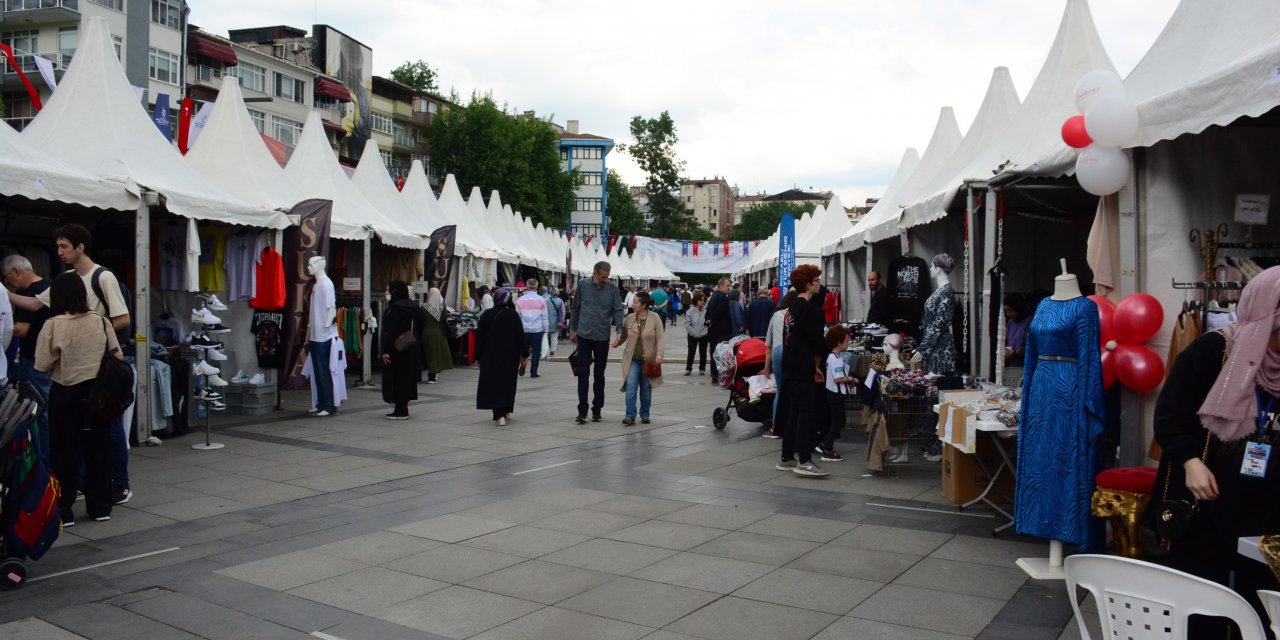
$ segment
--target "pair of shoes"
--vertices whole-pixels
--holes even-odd
[[[497,425],[500,426],[505,426],[506,424],[506,418],[505,416],[503,417],[499,417],[497,421]]]
[[[576,424],[586,424],[587,420],[586,414],[579,414],[575,419]]]
[[[393,412],[389,414],[385,414],[384,418],[391,420],[407,420],[409,415],[400,415]]]
[[[427,381],[428,384],[437,384],[438,382],[437,378],[433,377],[429,377]]]
[[[332,415],[334,415],[326,410],[322,410],[317,412],[313,415],[316,417],[327,417]]]
[[[530,374],[530,378],[533,379],[542,377],[541,374],[534,373],[536,374]]]
[[[642,417],[641,419],[641,423],[644,424],[650,424],[651,422],[650,418],[648,417]]]
[[[790,471],[794,470],[797,466],[796,460],[781,460],[775,465],[775,469],[781,471]]]
[[[627,417],[622,420],[622,424],[625,426],[631,426],[635,424],[636,420],[632,417]]]
[[[782,436],[778,434],[774,428],[770,428],[763,433],[762,437],[769,439],[780,439]]]
[[[522,363],[519,368],[519,376],[524,376],[526,372],[526,364]]]
[[[809,478],[825,478],[829,476],[829,472],[824,471],[816,464],[812,462],[808,462],[798,464],[791,470],[798,476]]]
[[[197,295],[197,297],[205,301],[207,307],[215,311],[225,311],[229,308],[218,299],[216,295],[212,293],[202,293]]]
[[[686,371],[684,374],[685,377],[691,376],[691,371]]]
[[[103,522],[110,521],[110,518],[111,519],[109,515],[106,515],[102,516],[97,516],[93,518],[94,521],[99,522]]]
[[[125,487],[115,489],[113,492],[113,504],[118,505],[124,504],[130,501],[133,495],[133,493],[129,487],[125,485]]]
[[[249,381],[249,377],[242,369],[237,371],[237,373],[230,381],[231,383],[240,384],[246,383]]]
[[[840,462],[844,460],[843,456],[833,450],[831,451],[823,451],[819,450],[820,459],[823,461],[832,462]]]
[[[602,421],[602,417],[601,413],[597,412],[593,412],[591,419],[592,422],[600,422]]]

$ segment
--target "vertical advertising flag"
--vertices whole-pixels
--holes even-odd
[[[779,242],[778,275],[779,288],[784,292],[790,287],[790,273],[795,267],[796,256],[795,237],[795,219],[791,213],[783,213],[779,227]]]
[[[299,216],[298,225],[285,229],[283,258],[286,280],[286,296],[284,332],[285,355],[283,368],[280,378],[281,389],[292,390],[309,389],[309,381],[301,375],[308,333],[309,299],[315,281],[307,271],[307,261],[314,256],[327,257],[329,250],[329,239],[332,209],[332,200],[311,199],[300,202],[292,208],[290,214]]]
[[[454,253],[456,238],[456,225],[447,225],[437,229],[432,233],[428,251],[432,269],[428,276],[432,285],[440,290],[442,296],[446,295]]]
[[[159,92],[156,96],[156,101],[153,110],[152,119],[162,134],[168,141],[172,142],[172,135],[170,127],[170,116],[169,95]]]

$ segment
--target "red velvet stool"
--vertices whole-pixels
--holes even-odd
[[[1106,470],[1098,474],[1095,479],[1096,487],[1091,500],[1092,516],[1110,518],[1113,528],[1121,543],[1121,556],[1140,559],[1143,555],[1140,526],[1143,512],[1153,492],[1158,470],[1154,467],[1127,467]]]

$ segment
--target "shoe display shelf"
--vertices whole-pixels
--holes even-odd
[[[225,404],[229,413],[244,415],[264,415],[272,412],[277,404],[277,390],[274,382],[265,382],[256,384],[247,382],[232,382],[223,388]]]

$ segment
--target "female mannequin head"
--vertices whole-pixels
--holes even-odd
[[[942,280],[949,279],[949,275],[955,266],[955,261],[948,253],[942,253],[935,256],[932,261],[930,272],[935,280]]]

